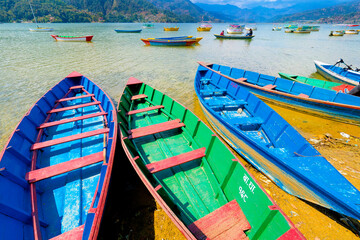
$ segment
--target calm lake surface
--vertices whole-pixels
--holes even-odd
[[[309,34],[290,34],[283,31],[272,31],[273,24],[258,24],[252,40],[220,40],[215,38],[213,34],[219,34],[228,24],[213,24],[212,32],[197,32],[196,28],[199,24],[155,24],[155,29],[145,29],[140,33],[116,33],[113,29],[140,29],[143,25],[138,23],[124,24],[107,23],[103,24],[98,23],[82,24],[41,24],[42,27],[51,27],[56,30],[52,33],[31,32],[27,30],[36,24],[0,24],[0,147],[2,148],[16,125],[29,108],[50,88],[73,71],[81,73],[101,86],[112,98],[116,105],[128,77],[135,77],[147,83],[172,97],[200,116],[201,112],[193,87],[193,83],[197,67],[197,61],[221,64],[276,76],[280,72],[319,77],[316,73],[313,59],[333,64],[340,58],[356,67],[360,67],[360,35],[345,35],[341,37],[328,37],[330,30],[341,30],[345,27],[330,25],[320,25],[320,31]],[[328,217],[308,205],[273,186],[266,178],[262,183],[287,214],[307,237],[325,239],[350,239],[355,236],[346,229],[340,227]],[[276,109],[308,139],[314,134],[325,134],[328,130],[333,134],[340,131],[351,132],[360,138],[360,133],[352,126],[332,122],[320,123],[318,119]],[[360,161],[359,152],[352,156],[354,151],[340,149],[342,158],[329,160],[360,190],[360,165],[352,160]],[[198,45],[190,47],[167,47],[145,46],[139,38],[179,36],[191,35],[203,38]],[[94,35],[92,43],[76,42],[56,42],[50,34],[69,35]],[[163,26],[180,26],[179,32],[163,32]],[[334,150],[321,152],[328,159],[338,152]],[[336,131],[332,126],[341,126]],[[257,178],[261,180],[263,176],[258,174]],[[323,231],[317,230],[323,226]],[[312,217],[307,221],[306,216]],[[256,171],[252,170],[256,176]]]

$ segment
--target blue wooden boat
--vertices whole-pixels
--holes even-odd
[[[117,117],[114,106],[109,96],[99,87],[90,80],[77,72],[73,72],[53,87],[33,105],[18,124],[0,155],[0,210],[0,239],[97,239],[108,190],[113,163],[117,136]]]
[[[353,124],[360,125],[360,99],[359,97],[330,90],[321,88],[298,82],[254,72],[215,64],[198,63],[202,66],[210,70],[210,71],[219,73],[223,77],[238,83],[250,91],[264,100],[268,101],[275,102],[279,105],[295,110],[330,119]]]
[[[213,70],[204,64],[200,64],[195,79],[195,90],[206,118],[218,134],[242,156],[259,170],[265,174],[281,188],[288,193],[355,219],[360,219],[360,192],[344,177],[308,142],[288,123],[278,114],[261,100],[248,91],[247,87],[228,78],[218,72]]]
[[[114,31],[118,33],[139,33],[143,30],[142,29],[136,30],[125,30],[115,29]]]
[[[337,82],[346,83],[354,85],[356,85],[360,84],[360,72],[355,71],[345,68],[338,66],[337,64],[333,65],[325,63],[318,61],[314,61],[316,69],[321,75],[330,80]]]
[[[152,38],[148,38],[146,39],[141,39],[146,45],[159,46],[191,46],[199,42],[202,38],[193,38],[175,39],[160,39]]]
[[[155,39],[168,40],[172,40],[187,39],[196,39],[192,36],[179,36],[177,37],[172,37],[156,38],[148,38],[151,39]]]
[[[255,35],[249,36],[243,35],[245,36],[230,35],[226,35],[214,34],[215,37],[221,39],[253,39],[251,38],[255,37]]]

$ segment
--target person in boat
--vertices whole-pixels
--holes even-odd
[[[221,30],[223,31],[219,34],[222,36],[224,36],[224,30]]]
[[[252,36],[253,35],[253,31],[251,27],[246,35],[247,36]]]

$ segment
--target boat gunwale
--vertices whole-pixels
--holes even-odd
[[[278,90],[266,89],[260,86],[246,82],[236,81],[238,80],[230,76],[222,74],[220,71],[213,70],[212,68],[208,67],[208,65],[212,65],[213,64],[204,63],[198,60],[198,64],[212,71],[217,73],[223,77],[224,77],[234,82],[244,85],[248,87],[257,89],[258,90],[267,92],[292,98],[299,99],[299,100],[313,102],[328,105],[346,108],[351,109],[360,110],[360,106],[357,106],[340,103],[332,102],[316,99],[310,98],[306,98],[283,92],[282,92]]]
[[[127,145],[124,140],[128,138],[122,134],[120,123],[118,129],[121,142],[123,149],[129,160],[136,172],[151,194],[159,204],[164,211],[165,211],[172,221],[187,239],[197,239],[184,223],[178,217],[160,195],[152,185],[149,180],[144,173],[140,168],[135,161],[139,156],[133,157]],[[301,239],[306,239],[300,231],[286,214],[260,183],[239,159],[239,158],[232,153],[226,142],[219,134],[210,127],[202,120],[196,115],[188,108],[174,99],[153,87],[143,82],[139,82],[138,84],[149,86],[151,88],[158,91],[165,96],[167,96],[174,102],[178,104],[196,117],[198,122],[200,122],[205,126],[212,132],[212,136],[215,136],[226,148],[233,156],[233,161],[238,162],[244,170],[252,179],[258,186],[272,204],[271,206],[275,208],[274,209],[279,211],[289,225],[289,229],[285,233],[293,229]],[[125,85],[117,105],[118,110],[121,104],[121,99],[128,85]]]

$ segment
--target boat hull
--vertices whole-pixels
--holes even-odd
[[[208,127],[189,110],[167,96],[136,79],[130,78],[119,102],[120,133],[123,147],[133,167],[147,188],[170,218],[187,239],[197,239],[218,237],[218,239],[234,239],[235,236],[223,236],[221,224],[213,230],[213,224],[201,229],[201,237],[194,226],[212,214],[218,213],[230,201],[223,198],[223,194],[238,203],[251,227],[246,233],[249,239],[253,239],[261,226],[269,209],[278,210],[280,214],[276,216],[277,220],[268,222],[261,236],[265,239],[277,239],[288,236],[292,239],[303,239],[302,235],[293,227],[289,220],[277,206],[271,206],[274,201],[267,202],[269,197],[263,189],[252,177],[224,144]],[[161,130],[152,131],[157,137],[144,136],[140,139],[131,139],[137,136],[128,136],[132,132],[145,132],[136,128],[154,125],[159,121],[163,124],[175,118],[182,119],[183,127],[177,131],[171,130],[165,133]],[[169,167],[155,172],[155,165],[162,161],[171,158],[171,162],[176,161],[183,152],[187,154],[201,148],[209,153],[200,159]],[[211,235],[208,230],[222,231],[219,235]],[[231,232],[238,234],[240,227]],[[160,129],[163,127],[153,127],[153,129]],[[148,111],[150,104],[153,110]],[[183,135],[185,137],[186,141],[181,140]],[[133,126],[129,130],[126,126]],[[157,105],[161,108],[154,109]],[[218,180],[213,179],[215,176]]]
[[[314,61],[316,69],[321,75],[330,80],[337,82],[345,83],[357,86],[360,82],[360,73],[348,70],[350,71],[343,70],[342,68],[333,66],[329,64],[323,63],[319,61]],[[346,76],[351,74],[352,78],[352,79]]]
[[[164,27],[164,31],[178,31],[179,29],[179,27],[172,27],[168,28]]]
[[[207,32],[211,30],[213,28],[211,27],[199,27],[198,26],[197,31],[202,32],[203,31],[207,31]]]
[[[51,35],[56,41],[71,42],[88,42],[92,41],[93,35],[89,36],[63,36],[55,35]]]
[[[143,30],[142,29],[136,30],[121,30],[115,29],[114,31],[118,33],[139,33]]]
[[[18,125],[0,155],[0,167],[1,195],[8,194],[7,201],[1,201],[0,220],[7,229],[6,233],[2,232],[3,239],[48,239],[52,238],[81,239],[96,239],[98,234],[106,200],[114,158],[117,135],[116,115],[115,108],[109,96],[99,87],[90,80],[80,74],[73,72],[53,87],[31,107]],[[18,181],[13,179],[23,179]]]
[[[253,39],[251,38],[255,37],[255,35],[249,36],[236,36],[222,35],[214,34],[215,37],[221,39]]]
[[[30,28],[29,31],[34,32],[51,32],[55,30],[52,28],[36,28],[34,29]]]
[[[151,38],[147,39],[141,39],[146,45],[159,46],[191,46],[199,42],[202,38],[179,38],[169,39],[165,38],[161,39],[154,39]]]
[[[258,169],[268,176],[280,187],[285,191],[291,194],[356,219],[360,219],[360,208],[356,203],[360,197],[360,192],[347,180],[309,143],[277,113],[258,98],[253,95],[241,84],[224,77],[217,71],[212,71],[200,64],[195,79],[195,91],[198,97],[205,115],[216,131],[241,155]]]

